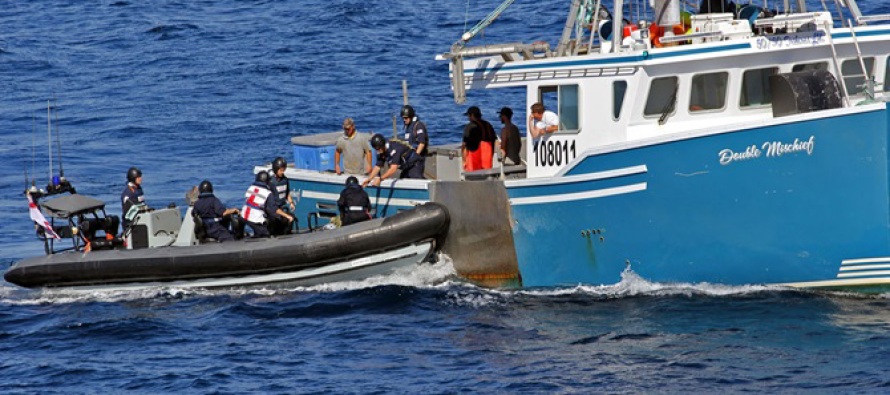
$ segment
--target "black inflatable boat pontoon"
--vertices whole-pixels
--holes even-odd
[[[77,250],[25,259],[13,265],[5,274],[6,281],[24,287],[67,287],[89,289],[126,289],[162,285],[192,287],[226,287],[280,285],[311,285],[335,281],[359,280],[425,261],[436,254],[448,229],[449,215],[444,206],[434,203],[427,203],[389,217],[371,220],[331,230],[261,239],[247,239],[223,243],[214,242],[188,246],[174,246],[136,249],[113,249],[85,252]]]

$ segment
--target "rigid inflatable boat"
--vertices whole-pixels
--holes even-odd
[[[56,222],[63,220],[68,222],[63,226],[36,227],[47,248],[47,255],[25,259],[14,264],[4,275],[6,281],[26,288],[132,289],[156,286],[189,287],[241,287],[274,285],[303,286],[338,281],[359,280],[434,259],[448,229],[449,215],[444,206],[434,203],[423,204],[390,217],[373,219],[344,227],[269,238],[248,238],[224,243],[200,241],[195,237],[195,222],[191,220],[191,206],[186,210],[185,221],[181,220],[178,207],[146,211],[139,214],[130,230],[120,237],[116,235],[117,221],[114,216],[105,216],[103,202],[83,195],[73,194],[41,203],[40,207]],[[54,237],[71,238],[74,246],[60,252],[53,249]]]

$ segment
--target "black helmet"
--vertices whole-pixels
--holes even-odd
[[[345,184],[347,186],[354,185],[358,185],[358,180],[355,176],[351,176],[347,178]]]
[[[375,134],[371,137],[370,141],[371,145],[375,150],[380,149],[384,149],[386,141],[384,137],[380,134]]]
[[[213,191],[213,187],[212,183],[208,180],[203,180],[199,185],[199,192],[202,193],[212,193]]]
[[[280,169],[286,169],[287,167],[287,161],[282,157],[276,157],[272,162],[272,168],[273,172],[277,172]]]
[[[268,184],[270,178],[269,173],[265,171],[260,171],[262,172],[257,173],[254,181],[261,182],[264,184]]]
[[[412,106],[408,105],[404,105],[401,109],[401,117],[407,117],[412,118],[415,116],[415,112]]]
[[[127,178],[128,182],[132,182],[135,183],[136,179],[140,177],[142,177],[142,171],[135,167],[131,167],[128,171],[127,174]]]

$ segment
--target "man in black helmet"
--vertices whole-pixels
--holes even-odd
[[[261,171],[255,176],[255,181],[248,189],[245,194],[246,199],[245,204],[242,208],[241,213],[243,217],[254,232],[254,237],[268,237],[271,235],[268,227],[270,221],[280,218],[289,225],[294,219],[292,215],[286,212],[279,207],[275,193],[269,187],[270,175],[266,172]]]
[[[228,228],[231,216],[240,212],[235,208],[226,208],[220,200],[214,196],[212,183],[208,180],[203,180],[199,186],[199,196],[193,207],[193,212],[200,217],[204,226],[207,236],[215,239],[220,242],[233,241],[234,237],[232,233]]]
[[[404,105],[401,110],[401,115],[404,125],[404,137],[410,146],[414,148],[416,154],[422,159],[428,154],[429,137],[427,128],[425,124],[419,120],[412,106],[408,105]],[[425,160],[422,160],[418,163],[420,175],[424,173]]]
[[[365,190],[360,186],[357,177],[351,176],[346,179],[345,187],[341,192],[338,202],[341,220],[341,224],[344,226],[359,222],[365,221],[371,218],[370,212],[371,208],[370,198]]]
[[[383,136],[379,134],[374,134],[371,139],[371,145],[377,153],[377,161],[368,178],[362,184],[363,187],[373,182],[374,186],[380,185],[380,181],[393,177],[397,170],[401,170],[400,178],[408,178],[423,179],[423,158],[408,146],[404,143],[396,140],[390,140],[388,143]]]
[[[273,191],[276,196],[276,200],[279,208],[288,213],[294,213],[295,206],[289,190],[289,179],[284,175],[287,168],[287,161],[282,157],[276,157],[272,162],[272,173],[269,182],[269,186]],[[273,235],[277,235],[286,234],[290,232],[289,222],[278,219],[273,219],[268,226]]]
[[[123,225],[124,230],[128,229],[139,212],[148,208],[144,200],[143,190],[141,186],[142,180],[142,171],[135,167],[131,167],[127,173],[127,185],[121,194]]]

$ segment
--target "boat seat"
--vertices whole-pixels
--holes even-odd
[[[206,229],[201,218],[197,214],[193,213],[192,218],[194,223],[195,233],[196,238],[200,244],[218,242],[218,240],[214,238],[207,236]]]

